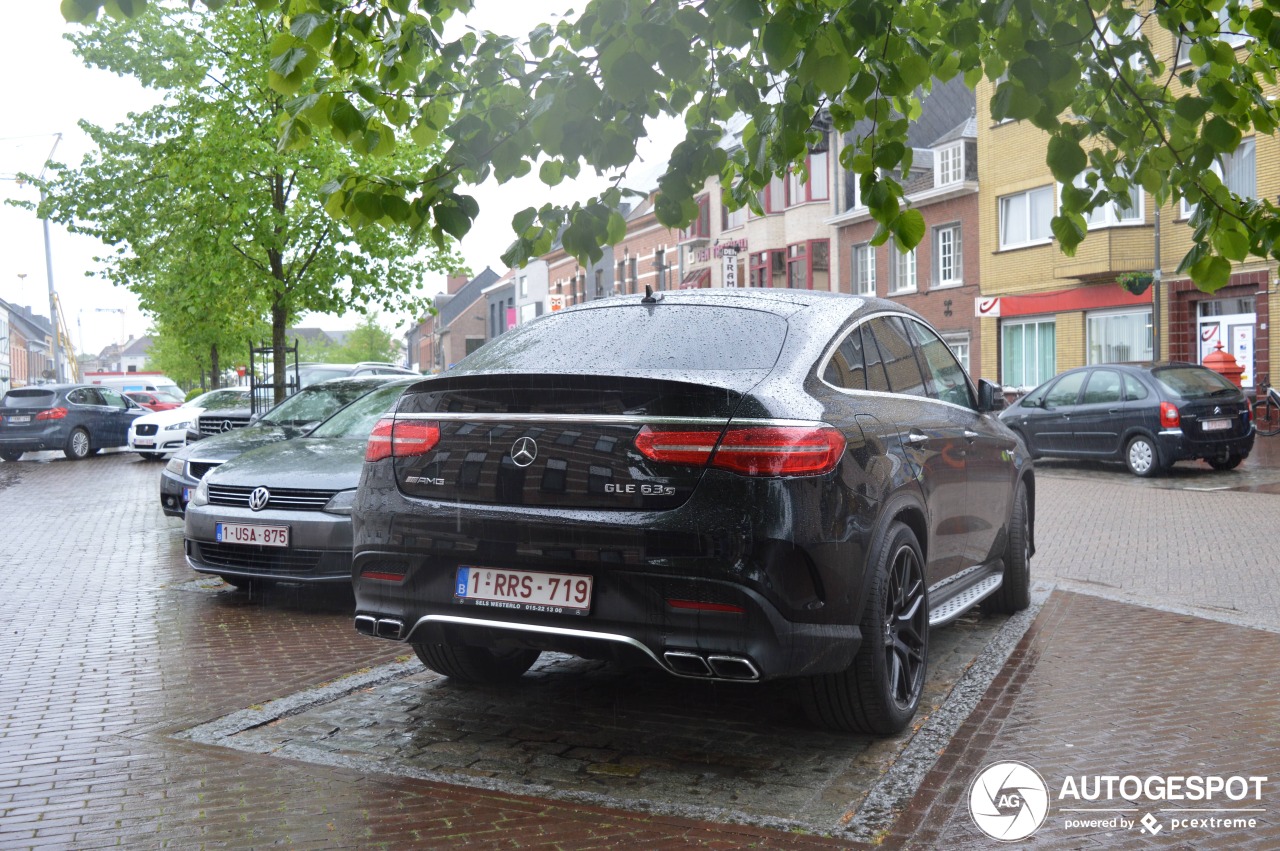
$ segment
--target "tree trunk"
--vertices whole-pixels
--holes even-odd
[[[271,313],[272,319],[272,348],[274,404],[278,404],[286,399],[288,372],[289,366],[286,348],[287,311],[281,298],[277,298],[273,304]]]
[[[211,389],[219,389],[221,386],[221,372],[218,349],[216,344],[211,344],[210,357],[210,381]]]

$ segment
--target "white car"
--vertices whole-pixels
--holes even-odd
[[[249,390],[246,386],[209,391],[194,398],[178,408],[150,413],[136,418],[131,424],[128,435],[128,449],[139,453],[144,459],[158,459],[167,453],[180,449],[186,445],[188,428],[193,428],[200,414],[207,410],[246,407],[249,403]]]

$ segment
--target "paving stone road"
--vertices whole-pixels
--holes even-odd
[[[1228,721],[1248,720],[1241,742],[1276,724],[1274,632],[1280,632],[1275,563],[1264,544],[1280,540],[1280,475],[1263,457],[1230,474],[1191,465],[1165,480],[1141,483],[1114,468],[1045,463],[1041,482],[1036,570],[1043,598],[1051,586],[1087,590],[1093,597],[1056,592],[991,688],[964,670],[1006,625],[976,617],[937,635],[939,671],[930,681],[930,712],[920,733],[889,742],[821,735],[796,723],[784,690],[694,686],[563,657],[547,657],[517,695],[455,688],[400,658],[405,647],[363,638],[350,629],[348,596],[283,587],[252,597],[192,573],[182,561],[180,524],[162,517],[155,495],[159,466],[115,453],[76,463],[41,453],[36,461],[0,464],[0,603],[7,616],[0,649],[7,659],[0,695],[0,847],[432,847],[834,847],[879,838],[890,846],[951,836],[983,848],[952,793],[990,753],[1023,753],[1053,767],[1063,751],[1038,745],[1039,705],[1069,705],[1053,734],[1105,707],[1117,688],[1132,697],[1115,737],[1140,734],[1143,702],[1168,705],[1187,760],[1223,720],[1132,677],[1102,678],[1093,690],[1072,684],[1106,650],[1120,658],[1159,653],[1165,631],[1209,637],[1180,645],[1179,670],[1219,673],[1205,682],[1248,684]],[[1115,742],[1074,743],[1081,766],[1103,758]],[[950,733],[969,716],[960,691],[983,704],[949,746]],[[1265,653],[1266,677],[1236,680]],[[963,710],[945,726],[929,726],[959,702]],[[353,689],[356,672],[372,680]]]

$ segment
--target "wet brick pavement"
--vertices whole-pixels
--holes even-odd
[[[899,778],[907,761],[928,767],[945,751],[884,845],[988,847],[956,802],[978,767],[998,758],[1016,758],[1037,766],[1052,784],[1065,771],[1267,773],[1276,728],[1277,578],[1266,544],[1280,539],[1276,469],[1253,458],[1232,474],[1192,465],[1163,480],[1141,482],[1114,468],[1046,463],[1040,486],[1038,578],[1110,598],[1055,592],[1010,661],[953,742],[927,725],[902,752],[856,742],[836,757],[804,747],[833,739],[793,723],[785,695],[757,704],[771,690],[673,689],[669,681],[551,656],[525,684],[513,711],[510,695],[455,688],[395,659],[404,647],[354,635],[346,596],[284,587],[253,598],[193,574],[182,561],[179,525],[161,515],[154,495],[160,466],[110,453],[78,464],[59,460],[0,464],[0,599],[7,616],[0,651],[8,657],[0,690],[0,847],[484,847],[846,847],[848,841],[672,815],[644,784],[664,772],[696,800],[704,786],[737,799],[713,813],[724,820],[742,812],[805,814],[802,824],[822,823],[847,802]],[[1265,830],[1236,836],[1066,834],[1054,812],[1035,840],[1050,847],[1280,847],[1270,815]],[[469,748],[497,748],[468,763],[472,784],[515,773],[519,779],[496,791],[438,782],[457,768],[423,754],[455,748],[460,736]],[[212,746],[189,733],[301,697],[312,703],[234,732],[235,747]],[[629,726],[669,723],[674,740],[657,754],[644,754],[610,728],[620,718]],[[524,708],[530,723],[493,735],[492,717]],[[947,635],[957,648],[984,627],[975,617]],[[725,745],[695,747],[690,730],[723,734]],[[915,788],[909,777],[898,797],[877,801],[891,815]],[[773,735],[776,754],[764,757],[752,750],[762,732]],[[579,744],[565,716],[592,722]],[[345,688],[353,671],[378,680],[365,688]],[[457,705],[451,716],[432,714],[440,694]],[[787,778],[771,793],[767,775],[780,765]],[[804,798],[806,778],[820,778],[819,788]],[[407,776],[405,754],[426,777]],[[576,781],[584,800],[563,798]],[[931,700],[946,695],[934,680]]]

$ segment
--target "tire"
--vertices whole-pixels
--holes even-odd
[[[24,455],[23,451],[13,450],[2,450],[0,453],[0,458],[8,462],[17,462]]]
[[[240,591],[249,591],[261,587],[261,580],[246,577],[231,575],[219,575],[219,578],[224,582]]]
[[[921,551],[914,533],[905,525],[897,521],[889,527],[868,566],[875,571],[861,621],[862,641],[851,665],[844,671],[805,678],[802,693],[806,711],[814,723],[834,730],[892,736],[906,728],[916,713],[927,673],[928,630],[928,606]]]
[[[1138,435],[1131,439],[1126,446],[1125,453],[1125,461],[1130,472],[1136,476],[1146,478],[1157,476],[1164,470],[1164,464],[1160,458],[1158,448],[1151,438],[1144,435]]]
[[[89,433],[83,428],[76,428],[70,434],[63,450],[66,457],[72,460],[82,460],[92,455],[94,451]]]
[[[1007,545],[1003,560],[1004,566],[1002,586],[984,600],[982,608],[986,612],[1000,614],[1012,614],[1027,608],[1030,603],[1030,562],[1032,549],[1031,522],[1027,492],[1025,483],[1019,482],[1015,496],[1015,501],[1011,518]]]
[[[1255,402],[1253,408],[1254,423],[1256,432],[1264,436],[1272,436],[1280,434],[1280,406],[1271,403],[1270,399],[1265,399]]]
[[[1232,470],[1239,466],[1243,460],[1243,456],[1238,454],[1230,454],[1223,458],[1214,458],[1206,459],[1207,463],[1215,470],[1222,471],[1227,471]]]
[[[518,679],[533,665],[540,655],[540,651],[528,649],[517,649],[497,651],[486,648],[463,645],[431,644],[413,644],[416,654],[426,667],[451,679],[469,683],[496,684]]]

